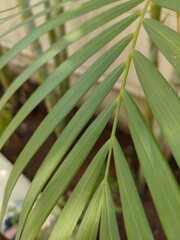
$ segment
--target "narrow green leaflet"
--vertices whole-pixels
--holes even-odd
[[[120,15],[121,14],[127,9],[126,5],[122,4],[106,11],[99,15],[84,23],[68,34],[66,35],[51,46],[47,51],[43,53],[29,66],[14,80],[0,100],[0,111],[2,108],[9,99],[24,82],[29,79],[32,75],[36,71],[53,57],[60,52],[66,48],[71,44],[77,40],[83,37],[104,24]],[[140,14],[135,14],[131,16],[130,16],[119,22],[119,28],[122,31],[128,27],[132,22],[136,20],[139,15]],[[91,47],[86,45],[86,49],[91,49],[89,48]],[[87,54],[85,51],[83,54],[85,57]]]
[[[105,143],[105,144],[97,154],[87,169],[77,185],[75,189],[72,193],[70,197],[62,211],[60,216],[54,228],[50,237],[50,240],[59,240],[57,239],[65,240],[69,240],[76,225],[86,205],[93,190],[99,175],[102,169],[103,164],[108,152],[109,148],[109,143]]]
[[[180,34],[175,31],[172,29],[157,21],[150,19],[144,19],[143,21],[143,25],[148,34],[151,38],[158,48],[171,64],[178,73],[180,73]],[[179,3],[180,5],[180,0]]]
[[[144,239],[148,240],[148,239],[152,240],[154,239],[150,228],[143,208],[141,201],[136,188],[135,183],[132,176],[130,171],[128,165],[117,139],[114,139],[113,144],[113,148],[115,163],[116,172],[121,200],[122,207],[125,224],[126,232],[129,240],[144,240]]]
[[[102,203],[104,195],[104,183],[101,183],[93,197],[84,216],[77,233],[75,239],[76,240],[86,240],[84,239],[92,240],[96,240],[97,238],[97,236],[99,225],[101,213]]]
[[[162,7],[173,10],[177,12],[179,12],[180,10],[180,1],[178,0],[153,0],[154,3]]]
[[[100,227],[100,240],[108,239],[109,240],[120,240],[120,237],[117,222],[116,217],[114,204],[112,198],[112,197],[109,186],[107,182],[105,182],[104,191],[104,196],[102,202],[102,209]]]
[[[161,222],[168,239],[177,239],[177,236],[180,236],[180,192],[179,187],[171,170],[167,162],[162,153],[160,148],[153,135],[151,130],[145,121],[142,115],[135,104],[125,91],[123,98],[128,123],[133,140],[145,178],[147,182],[149,188],[159,216]]]
[[[179,146],[180,134],[180,100],[178,96],[172,88],[160,73],[147,58],[146,58],[140,53],[136,51],[134,54],[133,58],[137,74],[144,91],[153,113],[169,145],[178,165],[180,166],[180,150]]]
[[[84,127],[90,119],[95,112],[97,108],[114,85],[114,83],[118,80],[120,75],[123,71],[125,66],[123,64],[112,72],[96,89],[94,92],[81,107],[75,115],[68,124],[55,143],[44,160],[37,173],[34,178],[24,202],[22,210],[22,215],[20,218],[19,229],[23,226],[28,214],[34,203],[38,195],[48,180],[50,176],[69,148],[80,132]],[[67,138],[68,135],[68,140]]]
[[[69,184],[86,158],[92,148],[112,115],[112,114],[117,106],[117,102],[114,102],[102,112],[88,128],[77,143],[73,148],[66,158],[62,164],[51,179],[30,213],[23,231],[22,235],[22,239],[30,240],[34,240],[35,237],[41,228],[46,219],[57,202],[66,189]],[[49,197],[51,197],[51,201],[49,201]]]

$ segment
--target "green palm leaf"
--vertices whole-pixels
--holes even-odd
[[[0,218],[0,222],[2,222],[12,191],[21,173],[48,137],[86,94],[87,99],[67,124],[44,159],[35,176],[25,199],[15,240],[31,240],[35,239],[43,224],[78,172],[111,117],[114,116],[114,121],[110,138],[97,153],[85,171],[66,203],[50,236],[50,240],[60,239],[64,240],[72,238],[77,240],[92,239],[113,240],[120,239],[120,235],[108,176],[111,171],[111,160],[114,156],[115,167],[126,231],[128,239],[154,239],[147,220],[132,174],[116,137],[116,132],[122,99],[124,104],[128,124],[139,159],[140,164],[163,228],[168,239],[176,239],[180,234],[180,194],[179,187],[172,171],[150,129],[132,99],[125,90],[131,63],[133,59],[138,77],[153,114],[157,121],[177,163],[180,167],[180,151],[178,146],[180,133],[180,112],[179,97],[153,64],[144,56],[135,50],[141,26],[143,25],[146,31],[153,42],[178,73],[180,68],[180,39],[178,33],[163,24],[153,20],[144,19],[152,0],[146,0],[138,13],[136,7],[144,0],[129,0],[122,3],[120,0],[67,0],[50,2],[49,0],[43,0],[22,9],[17,8],[17,12],[0,19],[0,24],[5,24],[18,16],[32,11],[31,16],[0,33],[0,38],[11,32],[15,32],[18,28],[23,27],[42,16],[46,16],[46,21],[30,32],[0,58],[0,70],[4,67],[26,48],[52,30],[54,33],[71,21],[90,13],[94,16],[87,21],[81,23],[74,29],[52,43],[49,49],[39,54],[32,64],[25,69],[14,81],[0,100],[0,110],[2,110],[13,95],[35,72],[46,68],[49,61],[66,50],[80,39],[90,36],[90,40],[69,56],[58,66],[49,75],[21,108],[2,135],[0,141],[0,148],[2,148],[12,134],[33,109],[51,93],[58,85],[63,83],[81,66],[106,45],[115,40],[116,44],[102,54],[81,76],[56,103],[52,110],[48,113],[18,157],[9,178],[5,192]],[[83,129],[116,83],[123,72],[122,85],[116,100],[103,110],[88,127]],[[180,7],[178,0],[169,1],[156,0],[152,1],[161,7],[178,11]],[[138,22],[133,33],[120,40],[116,39],[122,31],[126,30],[139,17]],[[125,48],[128,52],[128,57],[115,68],[111,65],[118,59]],[[99,85],[97,82],[110,66],[114,69]],[[48,2],[45,9],[35,13],[36,7]],[[68,5],[61,14],[54,16],[55,10]],[[89,35],[99,28],[103,29],[97,34],[93,38]],[[96,85],[95,90],[89,95],[90,89]],[[128,44],[132,41],[132,45],[128,49]],[[127,16],[121,16],[124,12]],[[104,165],[106,165],[106,169],[104,173]]]
[[[102,202],[102,209],[100,227],[100,240],[108,239],[109,240],[120,240],[119,232],[116,217],[115,212],[115,208],[113,202],[112,197],[108,183],[105,180],[104,187],[104,196]]]
[[[147,125],[141,114],[129,95],[125,91],[123,99],[125,106],[126,114],[131,133],[139,159],[141,166],[149,188],[163,227],[169,239],[176,239],[180,234],[180,194],[179,187],[173,175],[171,170],[166,161],[150,129]]]
[[[178,0],[170,0],[172,1],[166,0],[153,0],[156,4],[162,7],[173,10],[177,12],[180,11],[180,1]]]
[[[82,240],[86,239],[91,240],[96,240],[97,238],[97,236],[99,225],[100,220],[102,203],[104,195],[104,185],[105,184],[101,183],[93,197],[90,203],[83,219],[81,223],[75,238],[75,240]]]
[[[121,197],[122,208],[124,217],[126,230],[128,238],[129,239],[135,240],[154,239],[145,215],[143,207],[139,196],[133,179],[127,163],[123,153],[117,139],[114,139],[113,143],[113,147],[115,162],[117,176],[120,195]]]
[[[166,26],[161,23],[151,19],[144,19],[144,20],[143,24],[148,34],[156,45],[157,45],[158,48],[163,54],[175,69],[176,71],[180,73],[180,34],[179,34],[173,30]]]
[[[180,101],[178,96],[172,88],[164,78],[154,66],[150,62],[150,61],[141,54],[139,52],[135,52],[133,58],[136,70],[140,81],[153,113],[170,147],[179,166],[180,166],[180,150],[179,146],[180,126]]]

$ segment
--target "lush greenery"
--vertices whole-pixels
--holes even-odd
[[[117,0],[94,0],[78,1],[68,0],[51,2],[47,0],[42,0],[37,4],[46,4],[46,8],[40,13],[34,14],[30,11],[36,6],[25,1],[18,1],[20,8],[18,14],[23,15],[23,21],[15,25],[0,35],[2,37],[24,25],[29,26],[29,33],[13,47],[0,57],[1,72],[12,59],[25,48],[33,43],[36,53],[36,58],[8,87],[0,102],[0,108],[3,109],[6,104],[19,87],[33,75],[36,71],[40,72],[41,80],[39,87],[25,103],[2,134],[0,141],[1,149],[12,134],[26,117],[41,101],[45,99],[47,106],[50,101],[49,112],[20,154],[15,164],[8,181],[1,212],[1,222],[5,213],[10,195],[20,175],[28,163],[48,137],[66,118],[67,125],[59,130],[57,140],[45,158],[32,182],[24,203],[16,239],[33,240],[38,233],[48,216],[66,190],[113,114],[113,123],[111,137],[101,148],[90,164],[66,203],[52,232],[50,240],[60,239],[62,240],[69,239],[76,228],[75,239],[96,239],[98,233],[101,240],[120,239],[112,196],[109,184],[109,174],[110,162],[114,160],[125,226],[128,239],[137,240],[154,239],[153,235],[144,211],[137,189],[121,147],[116,138],[116,132],[120,109],[124,104],[129,129],[133,139],[143,173],[161,222],[163,228],[168,239],[176,240],[180,234],[180,195],[178,183],[153,133],[126,89],[131,63],[135,65],[136,72],[154,117],[158,124],[179,167],[180,165],[180,150],[179,146],[180,134],[180,110],[179,97],[158,69],[152,58],[148,59],[143,53],[136,50],[136,45],[139,35],[140,29],[144,28],[149,36],[156,52],[160,51],[173,67],[178,75],[180,71],[180,35],[174,30],[167,26],[156,17],[149,18],[149,12],[153,9],[160,11],[161,8],[169,8],[176,17],[176,12],[180,12],[180,0],[174,0],[131,0],[124,2]],[[133,33],[129,34],[103,53],[82,75],[72,86],[68,88],[68,79],[75,70],[134,22],[136,26]],[[127,46],[130,46],[128,57],[104,79],[82,105],[74,116],[68,121],[68,115],[81,99],[118,57]],[[68,46],[124,13],[129,15],[103,31],[83,45],[69,57],[60,55]],[[74,141],[121,76],[122,80],[119,96],[102,111],[83,133],[77,142]],[[66,34],[63,27],[69,21],[102,8],[102,12],[76,27],[73,31]],[[46,33],[50,33],[51,47],[44,52],[39,47],[38,39]],[[56,67],[52,73],[48,75],[44,71],[44,66],[53,57]],[[49,95],[59,85],[61,97],[59,101],[53,102]],[[34,20],[42,15],[46,15],[47,21],[37,28],[34,25]],[[62,163],[48,183],[46,182],[62,160]],[[57,30],[61,33],[61,38],[53,37]],[[66,10],[62,9],[73,2],[77,3]],[[11,15],[0,22],[8,21],[15,16]],[[142,11],[136,10],[139,5]],[[61,60],[54,58],[59,55]],[[105,11],[103,6],[109,6]]]

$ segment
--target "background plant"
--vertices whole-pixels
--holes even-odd
[[[98,233],[100,239],[120,239],[111,192],[108,179],[110,162],[114,159],[126,231],[128,239],[153,239],[153,235],[148,222],[132,176],[121,148],[116,138],[117,123],[122,102],[125,108],[128,125],[132,136],[142,170],[162,225],[168,239],[177,239],[180,234],[180,203],[179,186],[157,141],[138,108],[126,90],[129,70],[133,61],[140,82],[153,114],[179,167],[180,163],[179,137],[180,133],[180,112],[179,97],[159,71],[153,59],[153,63],[142,53],[136,50],[136,43],[142,26],[152,40],[154,49],[160,51],[173,67],[176,72],[180,73],[180,37],[178,33],[157,20],[147,18],[146,14],[154,3],[160,7],[170,9],[175,12],[180,11],[180,0],[167,1],[159,0],[134,0],[123,2],[116,0],[77,1],[66,0],[55,2],[44,10],[40,15],[47,14],[48,8],[51,13],[56,9],[57,3],[59,8],[76,1],[75,6],[51,17],[39,27],[34,29],[0,58],[0,65],[2,69],[21,51],[45,34],[73,19],[106,6],[110,8],[78,26],[71,32],[66,34],[54,42],[47,51],[41,53],[13,82],[2,97],[0,103],[1,110],[10,98],[22,84],[52,58],[79,39],[124,13],[129,13],[129,16],[101,32],[64,61],[48,76],[22,107],[1,136],[0,147],[2,148],[11,135],[26,117],[55,87],[60,85],[80,66],[94,54],[123,31],[131,24],[136,21],[135,31],[119,41],[94,62],[66,92],[60,99],[42,122],[20,154],[15,164],[8,181],[5,193],[1,214],[2,221],[12,190],[24,168],[47,138],[71,111],[87,92],[113,63],[127,46],[130,46],[128,57],[103,80],[70,120],[45,158],[32,182],[23,206],[18,232],[16,239],[34,239],[48,216],[74,177],[102,132],[110,118],[114,115],[111,137],[102,147],[92,161],[69,198],[52,232],[50,239],[69,239],[81,217],[81,221],[74,239],[96,239]],[[76,143],[77,138],[88,121],[118,80],[121,75],[123,79],[118,97],[103,110],[84,132]],[[0,35],[2,36],[36,19],[39,14],[35,14],[30,16]],[[48,179],[61,161],[62,163],[50,180]],[[141,11],[134,11],[139,4],[141,4]],[[103,171],[103,177],[98,181],[99,177]],[[111,3],[118,3],[115,7]],[[45,0],[38,3],[49,2]],[[17,14],[22,14],[23,9]]]

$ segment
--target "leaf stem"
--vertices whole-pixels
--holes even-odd
[[[9,79],[8,72],[6,67],[5,67],[1,69],[0,70],[0,82],[2,87],[4,91],[6,91],[10,84],[11,83]],[[0,45],[0,56],[4,55],[3,54],[3,51]]]
[[[70,86],[69,79],[70,78],[66,78],[60,85],[61,97],[67,92]],[[67,51],[65,48],[61,53],[60,51],[59,58],[59,62],[62,63],[66,60],[68,56]],[[62,38],[66,33],[65,24],[61,25],[60,25],[57,30],[58,30],[58,34],[59,36],[57,37]],[[64,9],[65,8],[61,7],[57,9],[56,14],[57,15],[63,14],[64,10]],[[57,4],[59,2],[62,2],[62,0],[56,0]]]
[[[57,36],[56,31],[57,30],[53,29],[49,31],[48,34],[49,41],[50,45],[53,45],[57,40]],[[58,55],[54,56],[54,61],[55,67],[58,67],[60,64],[61,63]],[[45,1],[47,2],[44,2],[44,6],[45,10],[49,9],[51,6],[49,1]],[[46,22],[47,22],[51,19],[52,15],[51,17],[51,12],[48,12],[46,15]]]
[[[1,69],[0,70],[0,84],[4,92],[8,89],[11,83],[11,82],[8,66],[6,66]],[[15,95],[11,97],[10,102],[11,104],[9,105],[10,107],[11,110],[13,105],[14,108],[15,107],[17,103],[16,102],[17,99],[16,94]],[[3,55],[3,51],[1,45],[0,46],[0,56]]]
[[[18,4],[13,7],[6,9],[0,11],[0,14],[8,12],[18,8],[20,6]]]
[[[141,12],[138,24],[137,25],[136,31],[134,33],[134,39],[133,39],[131,48],[127,59],[125,71],[123,79],[121,88],[119,94],[118,98],[117,99],[118,103],[115,115],[115,117],[112,132],[112,137],[116,137],[115,136],[117,125],[120,109],[122,100],[122,96],[125,90],[125,87],[126,85],[129,72],[133,55],[136,45],[139,34],[142,24],[144,17],[146,13],[148,7],[151,1],[152,0],[147,0],[145,5],[142,11]]]
[[[104,180],[106,180],[106,182],[108,178],[110,165],[112,153],[112,141],[109,141],[109,149],[107,161],[105,173]]]
[[[110,164],[112,152],[112,144],[115,137],[118,121],[120,110],[121,105],[122,101],[122,97],[125,90],[125,87],[126,85],[129,72],[133,55],[136,45],[139,34],[143,21],[145,15],[148,7],[151,1],[152,0],[147,0],[144,7],[141,12],[140,15],[140,17],[137,26],[135,33],[134,31],[134,36],[129,54],[126,62],[126,66],[123,79],[121,88],[119,94],[117,98],[117,106],[114,119],[111,135],[110,139],[109,152],[106,168],[105,177],[105,179],[107,179],[109,171]]]
[[[149,37],[150,47],[150,58],[152,63],[157,67],[158,67],[158,49],[152,40]],[[151,6],[151,19],[153,19],[157,21],[160,21],[161,11],[161,7],[157,6],[159,5],[153,4]]]
[[[177,25],[177,32],[180,33],[180,12],[178,12],[176,13]]]

